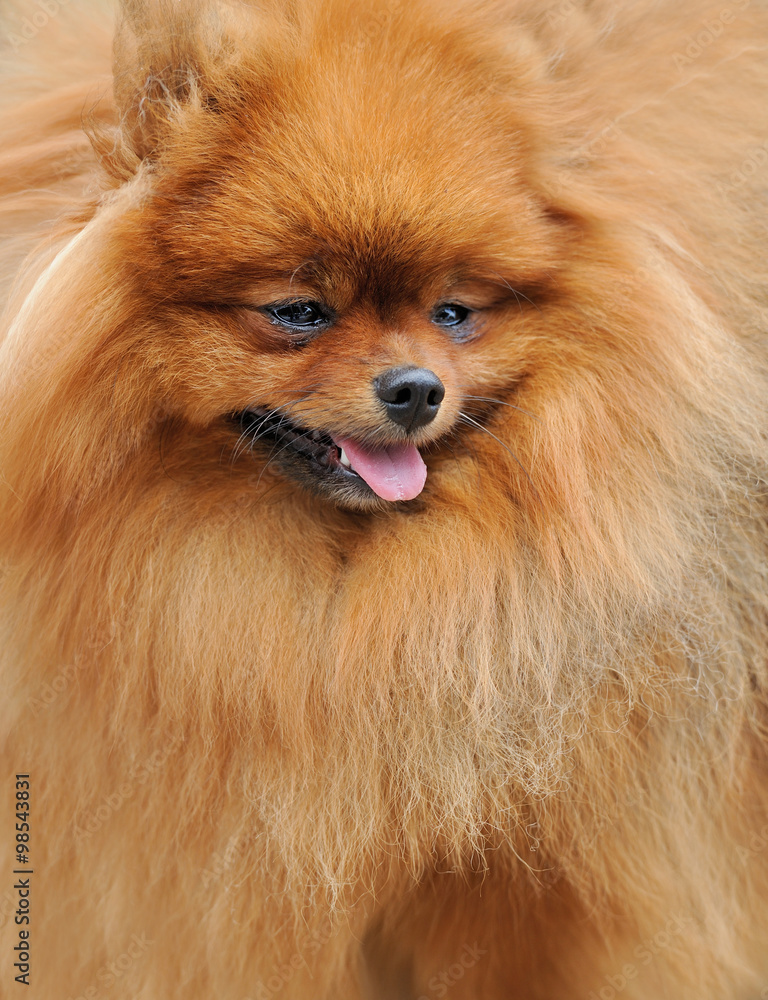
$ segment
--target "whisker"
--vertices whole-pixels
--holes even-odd
[[[253,434],[256,423],[260,418],[253,414],[253,421],[246,426],[243,417],[252,409],[261,408],[259,400],[253,400],[243,406],[240,411],[241,417],[240,423],[242,430],[231,451],[230,467],[232,467],[245,449],[246,443]],[[321,383],[315,383],[298,388],[284,390],[279,394],[289,396],[298,394],[300,398],[291,400],[278,409],[287,411],[292,407],[308,400],[319,387]],[[227,445],[224,445],[221,452],[220,461],[222,462]],[[267,420],[276,410],[271,410],[262,419]],[[251,446],[255,442],[251,441]]]
[[[231,462],[231,466],[236,461],[245,450],[252,450],[254,439],[254,435],[258,436],[259,430],[269,418],[269,414],[260,418],[256,416],[241,433],[233,449]]]
[[[297,434],[293,440],[286,443],[277,451],[272,451],[260,473],[255,486],[254,489],[258,489],[262,477],[272,462],[278,458],[280,454],[293,444],[293,442],[298,438],[305,438],[311,436],[312,431],[307,431]]]
[[[471,441],[465,440],[462,442],[464,447],[470,450],[474,458],[474,471],[477,478],[478,488],[481,496],[484,490],[483,475],[482,465],[479,460],[477,450]],[[441,444],[449,450],[461,472],[460,472],[466,483],[466,473],[462,466],[456,449],[449,438],[442,442],[433,442],[438,445]]]
[[[253,414],[253,420],[243,430],[234,446],[231,462],[232,465],[246,448],[246,441],[248,450],[252,450],[256,442],[268,431],[261,432],[261,428],[273,418],[275,414],[280,414],[282,418],[278,425],[278,429],[288,417],[289,410],[310,398],[310,393],[284,406],[272,409],[261,415]]]
[[[522,306],[519,299],[523,299],[533,306],[537,311],[541,312],[541,310],[537,303],[536,303],[523,293],[511,286],[507,280],[497,273],[495,275],[503,285],[509,289],[515,296],[522,314]]]
[[[459,411],[459,417],[465,422],[487,434],[503,447],[510,455],[522,471],[529,483],[534,494],[539,502],[541,502],[541,498],[539,493],[528,472],[513,451],[499,438],[475,419],[462,411]]]
[[[530,417],[535,420],[541,421],[541,418],[534,414],[514,404],[491,397],[471,395],[465,395],[464,398],[474,400],[494,403],[511,408]]]
[[[277,432],[291,416],[291,406],[284,406],[286,407],[275,408],[266,413],[260,423],[255,433],[251,431],[252,436],[251,447],[259,440],[263,437],[273,432]],[[276,415],[282,417],[276,427],[269,426],[261,433],[260,428],[266,423],[272,419]],[[300,436],[311,435],[315,431],[311,428],[307,428]],[[313,411],[310,407],[309,411],[305,411],[304,416],[310,415]],[[304,400],[297,400],[294,406]]]
[[[233,465],[239,456],[245,449],[247,441],[258,419],[254,415],[254,419],[248,423],[248,426],[243,428],[232,450],[232,456],[230,465]],[[241,419],[241,427],[243,426]]]
[[[282,414],[276,426],[269,425],[264,431],[255,433],[251,438],[248,450],[252,453],[256,444],[264,437],[273,433],[276,435],[286,422],[288,418],[285,414]],[[259,428],[274,415],[277,411],[273,411],[260,423]]]

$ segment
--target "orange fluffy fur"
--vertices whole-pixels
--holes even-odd
[[[768,10],[754,1],[615,2],[266,0],[262,3],[124,2],[111,81],[112,15],[99,7],[51,2],[46,20],[31,1],[6,8],[0,112],[0,278],[7,300],[0,351],[0,522],[2,526],[3,850],[13,845],[13,773],[31,773],[31,997],[76,998],[575,1000],[749,1000],[768,991],[767,566],[766,164]],[[243,455],[222,416],[255,400],[291,404],[306,423],[364,427],[376,419],[364,391],[372,368],[405,361],[432,366],[446,385],[446,402],[424,449],[428,485],[418,501],[353,512],[310,494],[256,447]],[[270,300],[297,286],[335,297],[341,322],[301,350],[281,347],[235,299]],[[459,279],[481,300],[482,336],[460,345],[429,323],[423,308]],[[7,856],[1,911],[5,987],[17,930]]]

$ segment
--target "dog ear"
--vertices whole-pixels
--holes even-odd
[[[236,4],[230,0],[121,0],[121,14],[114,46],[114,95],[121,136],[122,160],[133,159],[135,165],[157,153],[169,128],[186,107],[195,106],[215,110],[218,104],[217,91],[232,88],[231,68],[247,37],[253,33],[260,15],[248,0]]]
[[[127,141],[138,160],[153,156],[169,124],[185,104],[204,101],[205,72],[210,60],[207,47],[215,44],[202,3],[197,0],[174,2],[170,0],[122,0],[121,17],[114,45],[114,92],[123,140]]]

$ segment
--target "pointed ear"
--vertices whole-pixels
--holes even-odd
[[[199,100],[205,60],[201,28],[202,4],[196,0],[172,3],[167,0],[123,0],[121,17],[114,45],[114,93],[123,136],[139,161],[155,151],[169,122],[185,103]]]
[[[253,35],[258,14],[248,2],[235,5],[227,0],[121,0],[121,15],[114,46],[114,95],[120,126],[124,160],[133,159],[134,166],[155,154],[172,122],[187,106],[216,107],[216,89],[233,85],[229,72],[246,35]]]

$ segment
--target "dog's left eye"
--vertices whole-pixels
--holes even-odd
[[[466,321],[472,311],[469,308],[459,304],[453,303],[445,303],[437,307],[432,314],[432,322],[439,326],[448,327],[455,327],[460,325]]]
[[[307,330],[326,326],[330,324],[331,318],[327,311],[318,302],[299,300],[294,302],[279,303],[264,307],[264,311],[270,316],[275,323],[293,329]]]

